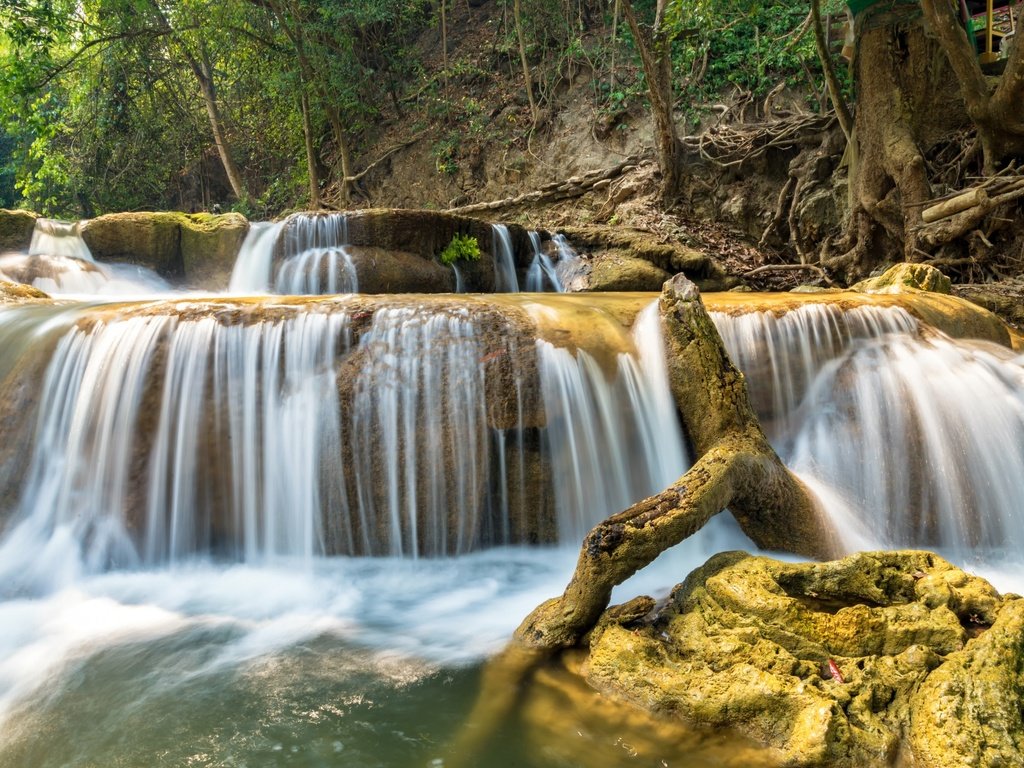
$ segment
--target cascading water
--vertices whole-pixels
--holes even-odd
[[[495,292],[516,292],[520,291],[516,268],[515,256],[510,233],[506,225],[494,224],[492,228],[492,235],[495,278]]]
[[[49,219],[36,219],[28,254],[8,253],[0,255],[0,277],[31,285],[51,295],[134,296],[171,292],[170,286],[153,271],[140,266],[124,264],[100,264],[96,262],[81,235],[79,222],[68,222]]]
[[[351,258],[345,247],[348,241],[348,223],[346,214],[295,214],[286,222],[277,243],[284,255],[276,270],[273,287],[276,293],[295,295],[309,295],[351,293],[358,289],[357,275]]]
[[[531,230],[529,237],[534,254],[526,278],[526,290],[530,292],[537,292],[548,291],[563,292],[564,289],[553,264],[547,254],[543,250],[539,233]]]
[[[710,313],[731,359],[746,374],[751,401],[766,430],[777,446],[788,446],[801,419],[798,409],[814,379],[825,364],[843,354],[859,340],[877,339],[890,334],[915,334],[919,324],[904,309],[867,306],[845,310],[832,304],[809,304],[780,314],[769,311],[757,311],[733,315],[723,312]]]
[[[304,559],[330,552],[402,555],[446,555],[518,541],[508,520],[493,520],[494,509],[510,510],[506,451],[523,452],[523,424],[513,427],[515,442],[488,425],[485,403],[487,353],[478,327],[465,308],[379,308],[354,345],[344,303],[278,310],[273,317],[239,323],[235,304],[181,304],[169,314],[140,307],[90,318],[88,309],[65,333],[53,352],[42,389],[34,454],[18,510],[22,538],[34,535],[39,550],[58,537],[77,543],[81,565],[89,573],[123,565],[174,563],[213,552],[251,562],[278,556]],[[615,371],[605,371],[583,350],[574,355],[544,342],[538,346],[540,381],[549,425],[541,432],[554,470],[548,472],[564,537],[571,541],[608,513],[658,489],[682,472],[681,440],[651,353],[643,366],[633,355],[620,354]],[[642,458],[643,471],[627,470],[626,456]],[[2,557],[25,577],[33,568]],[[526,505],[525,493],[518,491],[515,504]]]
[[[275,223],[261,222],[252,224],[236,259],[229,286],[231,293],[274,293],[288,295],[314,295],[352,293],[358,290],[358,277],[348,248],[348,220],[344,213],[324,214],[294,214],[284,221]]]
[[[253,222],[250,226],[236,259],[228,289],[232,293],[267,293],[270,288],[275,247],[284,225],[283,222]]]
[[[777,315],[767,312],[712,314],[733,360],[746,373],[751,396],[777,448],[791,467],[833,496],[828,510],[842,518],[838,526],[856,538],[859,547],[924,546],[941,550],[961,562],[988,568],[1024,549],[1018,492],[1024,480],[1024,369],[1009,350],[994,345],[953,340],[931,329],[924,335],[918,322],[902,309],[867,306],[844,310],[834,306],[812,304]]]
[[[639,359],[629,354],[619,354],[614,375],[609,375],[589,353],[580,349],[575,355],[544,341],[538,341],[541,383],[548,420],[546,443],[553,465],[560,537],[563,541],[580,541],[593,524],[612,510],[624,509],[636,500],[657,493],[683,474],[687,465],[673,401],[667,387],[663,358],[655,350],[660,349],[660,320],[654,304],[638,318],[638,335],[648,353]],[[647,456],[640,464],[631,457]]]

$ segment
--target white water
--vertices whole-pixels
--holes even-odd
[[[788,446],[800,424],[798,409],[808,389],[824,365],[842,354],[860,340],[877,339],[890,334],[917,334],[918,322],[901,308],[858,307],[846,310],[831,304],[809,304],[781,314],[758,311],[735,315],[719,312],[710,313],[731,359],[746,374],[751,400],[769,435],[779,448]]]
[[[315,295],[349,293],[359,290],[356,270],[346,246],[349,237],[346,214],[332,213],[328,214],[294,214],[280,223],[258,222],[252,223],[236,259],[228,289],[230,293],[261,294],[268,292],[287,295]],[[275,267],[275,255],[279,257]]]
[[[42,255],[73,259],[88,262],[94,262],[91,252],[80,235],[80,222],[70,222],[51,219],[39,218],[35,223],[29,248],[29,255]]]
[[[934,549],[981,572],[997,574],[1000,586],[1017,589],[1024,581],[1019,575],[1006,579],[1024,548],[1024,519],[1020,502],[1024,479],[1024,368],[1009,350],[986,343],[955,341],[932,330],[923,338],[917,322],[902,310],[864,307],[843,312],[829,305],[808,305],[780,316],[759,312],[732,317],[719,313],[714,319],[734,361],[748,373],[748,385],[775,445],[789,465],[829,499],[825,506],[845,541],[856,549],[920,547]]]
[[[531,230],[529,237],[534,254],[526,276],[526,290],[530,292],[539,292],[548,291],[563,292],[564,288],[556,272],[554,265],[542,247],[539,233]]]
[[[574,355],[545,341],[537,341],[543,396],[548,419],[547,446],[555,475],[560,541],[580,541],[598,520],[664,488],[682,475],[688,465],[674,404],[668,390],[657,305],[650,306],[637,321],[636,337],[645,352],[640,358],[624,354],[618,355],[616,372],[611,378],[587,352],[580,350]],[[648,457],[641,463],[634,459],[639,456]]]
[[[101,264],[96,262],[80,234],[80,224],[48,219],[37,219],[28,254],[10,253],[0,255],[0,278],[27,283],[53,296],[68,297],[91,297],[98,296],[139,297],[172,292],[169,284],[153,271],[140,266],[125,264]]]
[[[259,294],[268,292],[270,288],[274,250],[283,226],[283,222],[253,222],[250,226],[236,259],[229,285],[229,292],[234,293]]]
[[[492,228],[492,236],[495,277],[495,292],[516,292],[520,291],[516,268],[514,250],[512,245],[510,233],[506,225],[494,224]]]

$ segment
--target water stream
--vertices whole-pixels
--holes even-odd
[[[247,291],[347,292],[344,216],[319,216],[293,226],[255,225],[235,268],[229,297],[176,296],[113,304],[101,297],[58,305],[0,308],[0,400],[7,437],[0,456],[0,766],[440,766],[476,695],[480,662],[499,649],[528,610],[565,587],[582,534],[597,521],[670,483],[689,463],[668,385],[655,297],[556,295],[565,244],[556,265],[536,246],[534,261],[546,295],[519,294],[511,241],[495,227],[495,277],[503,297],[240,297]],[[942,337],[899,308],[811,306],[782,312],[724,311],[713,315],[731,354],[748,376],[753,401],[781,454],[818,492],[848,546],[934,546],[1008,589],[1019,590],[1024,531],[1014,499],[1024,481],[1024,365],[1006,349]],[[621,711],[585,709],[542,683],[524,692],[522,706],[480,766],[534,766],[721,765],[759,765],[767,757],[735,735],[637,727]],[[661,594],[716,551],[754,547],[724,515],[616,591],[616,601],[641,593]]]

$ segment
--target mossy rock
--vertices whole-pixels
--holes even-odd
[[[135,212],[104,215],[82,223],[81,234],[93,257],[99,262],[115,262],[135,264],[152,269],[164,277],[183,278],[185,270],[181,252],[182,224],[187,218],[186,214],[171,212]]]
[[[30,245],[35,224],[38,215],[31,211],[0,209],[0,251],[10,250],[15,251],[28,251]]]
[[[651,232],[623,227],[590,225],[564,228],[560,230],[585,259],[592,258],[595,267],[600,258],[607,256],[619,259],[645,261],[669,275],[683,273],[703,291],[729,290],[740,282],[737,278],[730,278],[708,253],[685,244],[667,240]],[[654,287],[638,289],[603,288],[590,286],[590,290],[660,290],[661,282]],[[605,282],[599,273],[597,285],[601,285]]]
[[[600,692],[620,696],[661,716],[670,715],[713,728],[736,728],[778,751],[781,764],[792,766],[856,766],[890,764],[911,745],[916,766],[943,768],[950,766],[1018,764],[1024,737],[1020,705],[1024,671],[1024,600],[1001,596],[984,580],[967,574],[930,552],[867,552],[823,564],[792,564],[735,551],[716,556],[677,586],[667,604],[653,616],[640,617],[618,608],[610,608],[593,632],[583,675]]]
[[[249,228],[249,221],[239,213],[218,214],[183,214],[179,220],[181,262],[186,282],[191,286],[215,290],[227,288],[238,254]]]
[[[852,290],[867,293],[899,293],[908,290],[920,290],[950,295],[952,287],[951,280],[936,268],[924,264],[902,263],[890,268],[879,276],[867,279],[852,286]]]

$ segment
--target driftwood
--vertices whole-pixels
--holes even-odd
[[[920,244],[933,248],[946,244],[976,229],[986,217],[993,213],[1001,206],[1015,201],[1024,197],[1024,178],[1019,177],[1013,180],[1000,179],[998,184],[988,185],[979,189],[978,201],[973,206],[922,226],[918,231]],[[943,205],[966,195],[960,195],[946,201]]]
[[[646,156],[642,154],[628,156],[619,163],[609,168],[591,171],[565,180],[550,183],[542,186],[533,191],[516,196],[492,201],[471,204],[447,209],[449,213],[464,214],[488,211],[496,211],[527,204],[545,203],[579,197],[593,190],[603,188],[608,182],[634,169]]]
[[[836,543],[805,487],[782,463],[769,444],[750,405],[743,375],[733,366],[694,285],[681,274],[667,282],[660,301],[673,392],[696,457],[695,465],[669,488],[598,524],[585,538],[573,576],[563,594],[538,606],[521,624],[508,648],[487,666],[476,707],[452,750],[455,765],[474,756],[515,706],[522,683],[541,663],[560,651],[580,644],[607,608],[613,587],[653,561],[659,554],[698,531],[708,520],[728,506],[747,535],[760,547],[822,558],[836,554]]]

